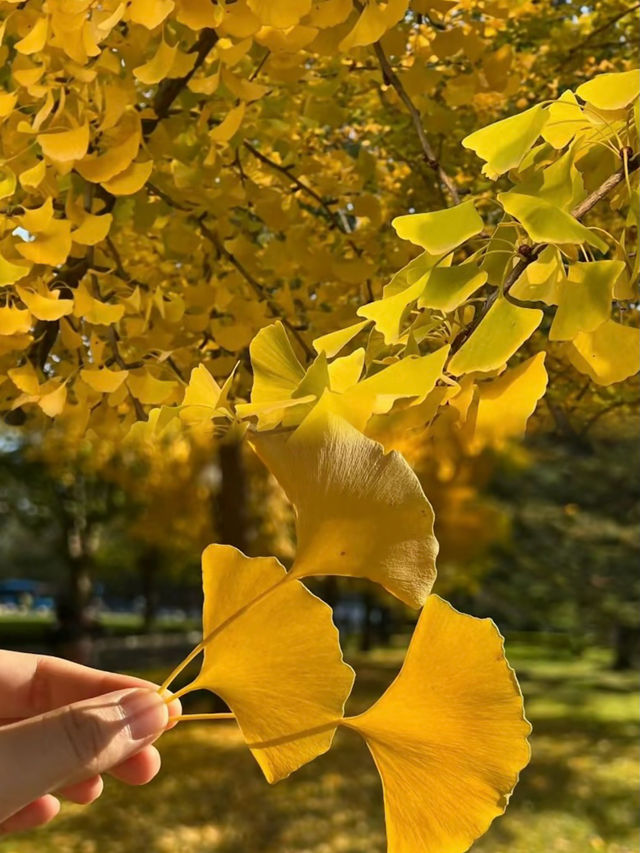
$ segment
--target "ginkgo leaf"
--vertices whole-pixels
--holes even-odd
[[[415,244],[421,246],[431,254],[447,253],[483,230],[483,222],[476,210],[473,201],[469,200],[450,208],[433,212],[417,214],[410,214],[397,217],[392,221],[392,225],[400,238],[409,240]]]
[[[129,9],[129,15],[131,20],[144,26],[149,29],[153,29],[165,20],[175,7],[174,0],[132,0]]]
[[[354,406],[354,413],[367,412],[367,419],[373,414],[383,414],[389,411],[397,400],[415,397],[414,404],[421,403],[433,389],[440,378],[449,352],[449,346],[445,346],[424,356],[409,356],[369,376],[347,391],[345,397],[346,404]],[[365,424],[356,424],[359,428],[364,428]]]
[[[506,211],[520,222],[533,241],[557,244],[569,243],[576,244],[588,243],[603,252],[608,250],[607,243],[592,230],[586,227],[568,213],[557,206],[541,198],[513,192],[506,192],[497,194],[498,200]]]
[[[324,410],[320,402],[293,433],[252,433],[249,439],[263,461],[280,484],[296,510],[297,550],[292,576],[335,575],[368,577],[411,606],[419,607],[428,595],[435,578],[435,559],[438,548],[433,532],[433,511],[415,475],[402,456],[395,452],[385,454],[382,446],[363,435],[344,420]]]
[[[393,26],[402,18],[408,7],[408,0],[388,0],[388,2],[381,4],[370,2],[365,6],[353,28],[339,44],[340,51],[345,52],[355,47],[370,45],[377,41]]]
[[[39,207],[25,210],[24,214],[20,218],[20,224],[23,229],[33,234],[38,234],[47,230],[53,218],[53,202],[51,197],[47,197],[44,203]]]
[[[640,329],[607,320],[593,332],[580,332],[568,346],[568,357],[577,370],[590,376],[597,384],[608,385],[625,380],[636,373],[640,367]]]
[[[294,352],[282,323],[277,322],[260,330],[253,339],[250,346],[250,355],[253,374],[253,384],[251,394],[251,402],[256,403],[285,400],[291,396],[304,377],[305,372]]]
[[[37,188],[42,182],[46,174],[46,164],[45,160],[39,160],[33,167],[22,172],[19,177],[20,184],[25,188]]]
[[[110,193],[116,196],[131,195],[139,191],[144,185],[150,176],[153,169],[153,161],[149,160],[145,162],[136,162],[131,164],[122,172],[116,175],[108,181],[101,181],[102,186]]]
[[[89,126],[86,124],[69,130],[39,134],[37,140],[41,147],[44,154],[52,161],[64,163],[81,159],[86,155],[89,143]]]
[[[180,410],[180,417],[184,422],[193,424],[209,420],[221,411],[229,384],[233,374],[225,384],[225,388],[221,389],[205,365],[201,364],[192,370]]]
[[[100,215],[86,214],[80,226],[73,231],[71,235],[73,241],[82,245],[95,245],[103,241],[109,232],[113,218],[111,214],[108,213]]]
[[[430,272],[418,305],[447,312],[452,311],[464,302],[479,288],[487,281],[488,275],[486,271],[481,270],[472,263],[464,263],[457,266],[449,267],[437,266]]]
[[[549,305],[554,305],[558,303],[562,284],[565,279],[564,270],[559,250],[554,246],[548,246],[540,254],[536,260],[529,264],[523,272],[510,288],[510,293],[515,297],[522,300],[541,301]]]
[[[16,290],[22,301],[36,319],[46,321],[54,321],[72,313],[74,305],[73,299],[61,299],[57,298],[59,292],[54,290],[50,296],[44,296],[17,285]]]
[[[249,558],[229,545],[210,545],[202,554],[204,600],[203,619],[204,658],[201,671],[191,685],[191,689],[207,688],[223,698],[233,712],[249,747],[269,782],[276,782],[329,749],[353,682],[354,672],[343,660],[331,609],[284,570],[276,559],[269,557]]]
[[[81,379],[94,390],[103,393],[112,393],[118,389],[129,375],[128,370],[111,370],[107,368],[83,368],[80,372]]]
[[[486,372],[501,367],[535,331],[542,321],[543,313],[540,309],[527,309],[513,305],[504,298],[498,298],[474,331],[450,360],[448,367],[449,372],[455,376],[474,371]]]
[[[549,341],[572,340],[581,332],[591,332],[609,318],[614,284],[626,267],[623,261],[605,260],[585,263],[577,262],[569,266],[567,278],[560,291],[558,306],[549,334]]]
[[[74,303],[74,315],[78,317],[82,317],[89,322],[98,325],[108,325],[119,322],[123,317],[125,308],[123,304],[111,304],[105,303],[89,294],[84,283],[76,287]]]
[[[31,268],[31,264],[15,263],[7,259],[0,253],[0,286],[12,284],[22,278],[30,272]]]
[[[0,199],[2,199],[13,195],[16,189],[17,181],[15,173],[5,164],[0,164]]]
[[[138,126],[118,144],[111,147],[102,155],[89,155],[75,165],[75,169],[87,180],[95,183],[108,181],[123,174],[128,167],[130,167],[139,150],[140,144],[140,134]]]
[[[469,135],[462,140],[463,146],[474,151],[481,158],[487,162],[481,171],[493,180],[512,168],[517,168],[526,154],[539,136],[550,114],[539,104],[525,111],[487,126]]]
[[[308,412],[310,403],[314,404],[317,400],[316,395],[309,395],[304,397],[254,403],[236,403],[234,408],[237,415],[241,419],[253,417],[257,417],[257,425],[259,430],[270,430],[281,424],[286,413],[292,410],[293,414],[291,418],[292,424],[297,424]]]
[[[71,235],[71,224],[68,220],[52,219],[47,227],[36,235],[34,240],[17,244],[16,249],[19,253],[32,262],[54,266],[58,266],[64,263],[70,253],[72,244]]]
[[[563,148],[579,133],[590,126],[589,122],[580,108],[574,94],[571,90],[566,90],[558,99],[551,103],[548,109],[549,113],[548,121],[542,129],[541,134],[546,141],[558,150]]]
[[[547,388],[548,376],[544,365],[546,353],[540,352],[491,381],[478,384],[478,397],[471,412],[467,429],[470,448],[476,452],[488,445],[501,446],[506,440],[521,436],[524,432],[528,421]]]
[[[31,325],[31,316],[29,311],[13,306],[0,307],[0,335],[6,336],[10,335],[27,333],[30,329]]]
[[[366,320],[361,322],[353,324],[337,331],[326,334],[317,338],[313,342],[313,346],[317,353],[324,352],[328,358],[331,358],[343,349],[368,323]]]
[[[41,396],[38,402],[40,408],[49,417],[54,418],[61,414],[65,406],[67,398],[67,390],[66,383],[64,382]]]
[[[38,395],[40,388],[38,376],[31,362],[28,361],[19,367],[11,368],[7,371],[7,375],[18,389],[29,395]]]
[[[430,596],[422,612],[400,673],[380,699],[360,716],[345,719],[343,724],[364,736],[382,779],[389,853],[463,853],[505,809],[511,793],[530,757],[527,737],[531,728],[524,715],[522,696],[514,674],[504,656],[503,639],[492,620],[472,617],[458,612],[438,596]]]
[[[147,85],[152,85],[159,82],[168,76],[175,59],[177,51],[177,45],[171,46],[163,39],[153,57],[146,63],[133,69],[133,74],[143,83]]]
[[[177,382],[170,380],[160,380],[147,371],[140,373],[130,373],[126,381],[131,394],[143,404],[156,406],[164,402],[173,394],[177,387]]]
[[[359,348],[349,355],[337,358],[328,365],[329,382],[331,390],[335,392],[342,393],[355,385],[359,380],[363,370],[366,353],[364,348]]]
[[[236,107],[229,111],[220,123],[209,132],[209,137],[216,142],[228,142],[241,126],[244,116],[246,107],[243,102]]]
[[[214,28],[220,25],[223,18],[223,12],[221,8],[215,5],[209,0],[178,0],[176,18],[179,22],[184,24],[194,30],[199,30],[203,28]]]
[[[312,4],[311,0],[247,0],[247,5],[260,20],[263,25],[284,29],[295,26],[310,10]]]
[[[640,70],[635,69],[624,72],[601,74],[579,86],[576,90],[577,95],[597,108],[605,110],[615,110],[623,108],[635,102],[640,95]]]
[[[46,44],[49,22],[49,18],[45,14],[39,13],[32,28],[22,39],[15,43],[15,50],[22,54],[29,55],[40,52]]]

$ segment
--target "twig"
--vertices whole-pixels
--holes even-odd
[[[530,264],[534,262],[548,245],[547,243],[539,243],[529,247],[526,256],[521,256],[518,261],[505,280],[502,288],[498,288],[490,294],[485,303],[482,311],[479,311],[467,328],[465,328],[452,345],[453,352],[459,348],[475,330],[492,306],[501,295],[509,300],[509,292],[511,288],[525,271]],[[626,176],[640,169],[640,154],[636,154],[627,161],[627,170],[623,167],[616,171],[585,199],[570,212],[573,217],[579,220],[583,217],[612,190],[625,180]],[[537,303],[521,301],[511,295],[510,300],[521,307],[537,307]]]
[[[437,175],[440,182],[449,194],[453,204],[460,204],[460,198],[457,187],[440,163],[428,138],[422,122],[421,115],[389,61],[380,42],[376,41],[372,46],[381,68],[384,82],[393,87],[400,98],[407,108],[416,131],[424,159]],[[359,0],[354,0],[354,6],[361,13],[364,8]]]
[[[232,264],[254,291],[260,299],[264,301],[274,316],[278,318],[296,339],[308,359],[315,359],[315,354],[301,335],[299,331],[286,317],[275,302],[266,293],[264,288],[243,265],[223,244],[215,233],[200,218],[199,225],[202,233],[215,247],[219,254]]]

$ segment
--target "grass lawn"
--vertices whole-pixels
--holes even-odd
[[[162,738],[163,773],[144,789],[129,789],[109,779],[102,800],[88,808],[68,804],[52,827],[0,842],[0,853],[283,853],[382,853],[385,849],[381,793],[377,775],[364,744],[351,733],[340,733],[332,750],[277,786],[268,787],[232,723],[184,723]],[[556,648],[519,641],[507,644],[508,656],[518,671],[534,731],[532,738],[533,757],[514,794],[508,811],[473,848],[474,853],[633,853],[637,852],[638,699],[636,674],[607,671],[607,653],[594,649],[578,660]],[[361,710],[391,681],[400,661],[397,651],[375,653],[354,664],[360,673],[350,711]],[[189,711],[205,708],[207,699],[195,696]]]
[[[17,649],[21,644],[38,643],[47,643],[51,631],[54,626],[55,619],[52,613],[15,612],[17,613],[0,613],[0,645],[14,645]],[[140,615],[129,613],[112,613],[108,612],[101,615],[100,622],[106,636],[129,636],[143,631],[143,620]],[[198,630],[200,626],[199,620],[189,619],[159,618],[154,627],[154,632],[176,632],[192,630]]]

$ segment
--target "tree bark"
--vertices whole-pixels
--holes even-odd
[[[222,442],[219,447],[219,462],[221,477],[221,484],[217,502],[218,516],[217,523],[219,538],[222,543],[232,545],[247,554],[249,545],[248,526],[249,515],[246,472],[242,452],[242,442],[236,439]]]

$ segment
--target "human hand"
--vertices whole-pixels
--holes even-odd
[[[100,796],[103,786],[101,774],[106,771],[123,782],[133,785],[147,784],[160,769],[160,755],[152,744],[181,712],[179,699],[166,705],[154,684],[137,678],[101,671],[56,658],[0,650],[0,835],[44,825],[58,814],[60,804],[56,794],[81,804],[91,803]]]

